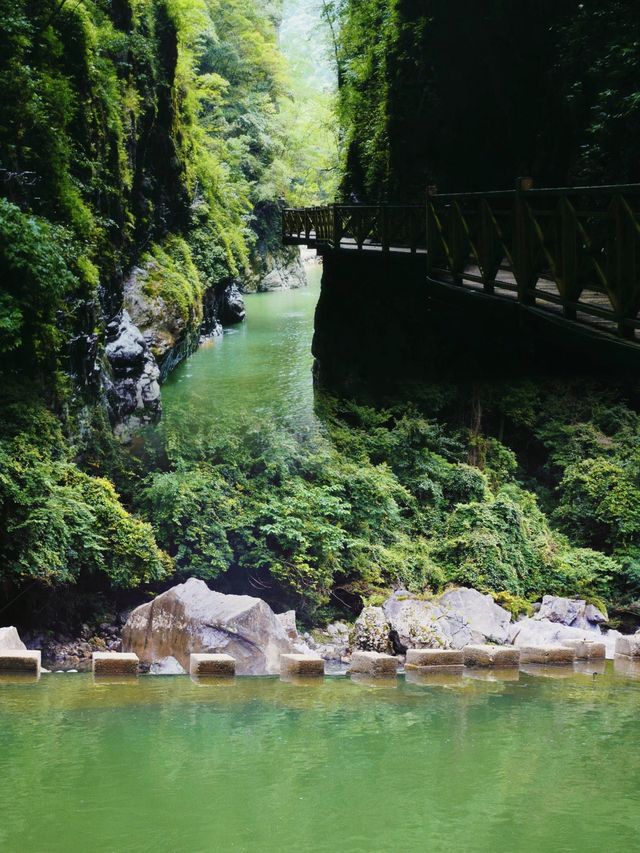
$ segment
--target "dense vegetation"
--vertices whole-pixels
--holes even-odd
[[[482,407],[481,423],[468,428],[468,397],[453,387],[436,386],[417,403],[398,404],[382,409],[329,398],[320,401],[323,429],[302,434],[266,423],[252,423],[230,435],[216,435],[212,424],[173,419],[165,424],[161,455],[136,502],[140,512],[152,522],[159,543],[174,559],[177,574],[215,580],[219,587],[259,594],[280,607],[295,606],[313,620],[380,598],[389,587],[400,582],[416,591],[441,588],[454,581],[492,593],[517,613],[543,593],[578,594],[602,603],[630,604],[640,593],[640,487],[637,454],[638,416],[619,400],[619,394],[594,387],[585,399],[579,386],[519,383],[479,391],[473,405]]]
[[[123,480],[124,498],[134,490],[130,463],[112,441],[105,390],[104,327],[122,308],[123,284],[134,263],[145,266],[144,294],[167,311],[167,324],[199,332],[206,292],[221,283],[250,277],[257,236],[277,224],[277,216],[260,223],[261,210],[276,208],[287,194],[303,200],[302,179],[322,170],[332,157],[326,146],[299,163],[302,129],[291,120],[298,91],[277,43],[281,4],[239,0],[119,0],[113,3],[46,0],[5,0],[0,4],[2,24],[0,150],[0,393],[2,397],[0,503],[1,586],[10,598],[32,580],[61,585],[95,575],[127,587],[163,577],[171,563],[156,547],[150,528],[129,514],[109,480],[123,464],[131,476]],[[306,106],[307,122],[314,109],[328,109],[321,93]]]
[[[489,0],[481,3],[467,0],[336,0],[325,5],[342,24],[335,50],[341,78],[340,114],[345,136],[344,194],[355,192],[360,199],[422,200],[427,184],[436,184],[445,192],[511,188],[519,175],[532,175],[537,186],[640,181],[636,142],[640,127],[640,21],[635,0],[569,0],[559,3],[552,0]]]
[[[517,613],[543,593],[577,594],[625,608],[640,597],[640,490],[637,401],[621,388],[533,382],[470,389],[442,384],[421,388],[410,403],[389,402],[384,408],[328,398],[319,403],[324,427],[301,435],[281,424],[255,422],[230,431],[184,418],[166,424],[133,449],[122,448],[112,437],[103,387],[105,326],[121,309],[123,284],[132,265],[145,265],[144,293],[197,332],[207,291],[220,282],[250,279],[256,240],[272,249],[281,196],[297,203],[328,200],[338,182],[335,152],[342,147],[342,192],[361,198],[419,198],[429,180],[450,188],[508,187],[517,173],[531,172],[539,183],[639,179],[633,140],[640,129],[639,23],[629,0],[604,4],[350,0],[322,3],[340,87],[337,122],[332,119],[330,94],[303,45],[293,52],[291,77],[275,37],[281,5],[250,0],[56,0],[2,0],[0,153],[0,385],[0,593],[9,606],[47,595],[56,605],[33,619],[72,614],[79,596],[129,589],[155,589],[191,574],[212,581],[219,589],[259,594],[278,607],[296,606],[310,622],[357,609],[400,582],[418,591],[462,582],[492,593]]]

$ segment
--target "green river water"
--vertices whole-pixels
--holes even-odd
[[[44,674],[37,683],[0,682],[0,851],[10,853],[55,853],[245,851],[273,852],[448,851],[495,853],[518,851],[639,851],[640,845],[640,680],[616,673],[609,662],[605,674],[568,674],[559,668],[538,676],[523,672],[513,681],[463,677],[418,684],[404,680],[375,686],[338,676],[307,683],[285,683],[276,678],[241,678],[224,683],[197,684],[188,677],[143,676],[128,683],[97,683],[87,674]],[[310,342],[319,271],[313,270],[314,283],[305,290],[247,297],[248,322],[206,345],[176,371],[164,388],[165,418],[182,418],[187,412],[212,419],[219,429],[231,429],[238,419],[256,414],[309,422],[313,420]]]
[[[373,687],[339,676],[300,685],[271,678],[241,678],[222,684],[196,684],[188,677],[143,676],[129,684],[95,684],[90,674],[43,675],[38,684],[0,684],[0,850],[81,853],[93,851],[304,851],[492,851],[638,851],[640,772],[640,683],[609,673],[558,678],[521,674],[517,681],[494,682],[465,678],[446,685],[417,685],[399,678],[396,686]]]

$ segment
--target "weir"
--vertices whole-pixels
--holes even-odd
[[[635,373],[640,365],[640,224],[640,185],[547,189],[528,189],[522,180],[513,191],[428,196],[424,206],[378,205],[341,205],[283,211],[282,236],[284,244],[314,246],[323,257],[324,269],[321,294],[316,314],[314,352],[320,384],[347,390],[362,383],[445,376],[463,362],[466,374],[506,373]]]

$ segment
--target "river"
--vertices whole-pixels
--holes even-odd
[[[469,673],[417,682],[409,676],[374,685],[339,675],[304,683],[246,677],[219,683],[196,682],[187,676],[141,676],[128,682],[99,682],[88,674],[44,674],[36,684],[0,677],[0,850],[9,853],[184,853],[255,851],[262,853],[373,853],[377,851],[493,853],[552,851],[638,850],[638,792],[640,788],[640,680],[619,674],[609,661],[601,674],[569,672],[559,668],[533,673]],[[233,429],[243,417],[275,418],[306,425],[314,423],[310,345],[320,269],[313,268],[308,289],[247,296],[248,321],[208,343],[174,372],[164,389],[165,418],[179,420],[189,411],[218,430]]]
[[[163,417],[168,427],[176,420],[181,421],[186,411],[199,422],[209,422],[217,430],[236,427],[241,420],[254,417],[281,420],[307,427],[314,422],[311,342],[313,330],[313,317],[320,290],[321,265],[311,264],[306,267],[309,285],[300,289],[245,295],[247,316],[244,322],[205,342],[192,357],[178,366],[163,386]]]
[[[517,681],[459,678],[426,686],[399,679],[397,685],[373,687],[339,676],[304,684],[284,683],[275,678],[241,678],[221,684],[196,684],[187,676],[142,676],[130,683],[94,683],[91,674],[43,675],[38,684],[0,683],[0,850],[10,853],[236,853],[338,853],[425,853],[518,853],[612,850],[621,853],[638,849],[640,682],[616,677],[610,665],[603,676],[538,677],[522,673]]]

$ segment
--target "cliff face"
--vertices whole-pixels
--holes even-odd
[[[4,15],[5,45],[0,61],[0,80],[5,108],[0,124],[0,264],[5,292],[0,303],[0,345],[8,355],[2,370],[27,375],[48,387],[56,376],[71,376],[75,403],[104,406],[114,427],[123,434],[137,424],[156,420],[160,412],[158,384],[196,345],[201,335],[219,332],[221,322],[238,322],[244,315],[238,288],[251,287],[270,272],[277,251],[263,252],[260,235],[251,230],[252,213],[269,194],[281,194],[283,188],[262,180],[283,147],[277,105],[285,83],[277,46],[278,2],[266,9],[254,0],[239,0],[202,7],[197,22],[187,9],[168,0],[151,0],[143,5],[119,0],[105,7],[91,0],[73,7],[47,0],[33,6],[17,0]]]

